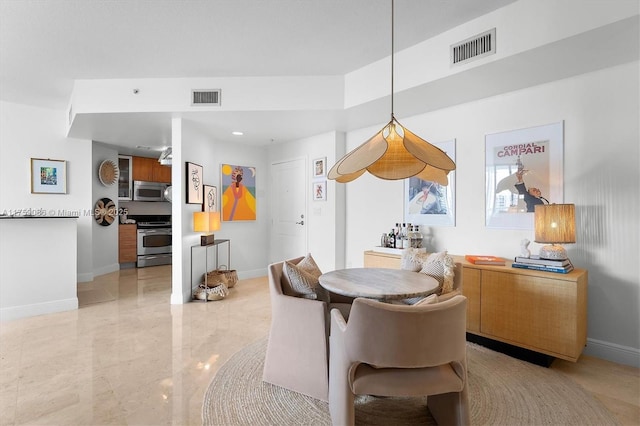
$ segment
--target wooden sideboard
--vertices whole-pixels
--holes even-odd
[[[456,262],[460,262],[463,267],[462,293],[468,298],[467,319],[467,332],[480,336],[574,362],[578,359],[586,343],[587,321],[587,296],[588,274],[586,270],[576,269],[567,274],[513,268],[508,260],[506,266],[477,265],[467,262],[463,256],[453,256]],[[400,268],[400,255],[365,251],[364,256],[364,267]]]

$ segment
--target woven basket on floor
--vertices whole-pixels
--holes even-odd
[[[213,270],[206,274],[206,283],[209,288],[216,287],[222,284],[226,285],[228,288],[233,286],[229,284],[226,274],[217,270]],[[200,284],[203,286],[205,285],[205,275],[203,274],[202,280]]]
[[[201,284],[194,292],[194,298],[200,300],[205,300],[205,296],[208,301],[215,301],[224,299],[229,293],[227,286],[225,284],[221,284],[217,286],[212,288],[208,288]]]
[[[226,284],[228,288],[232,288],[237,283],[238,279],[237,271],[228,269],[226,265],[220,265],[217,269],[209,273],[211,274],[215,273],[224,275],[227,281]]]

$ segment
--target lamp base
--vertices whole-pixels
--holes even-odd
[[[541,259],[556,260],[564,260],[568,258],[566,250],[562,246],[558,245],[546,245],[541,248],[539,252],[539,256]]]
[[[205,246],[213,244],[215,240],[214,234],[209,234],[211,235],[202,235],[201,238],[201,246]]]

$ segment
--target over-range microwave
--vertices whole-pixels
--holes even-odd
[[[165,196],[165,190],[169,185],[165,183],[152,182],[138,181],[134,181],[133,198],[134,201],[166,201]]]

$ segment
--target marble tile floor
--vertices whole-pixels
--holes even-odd
[[[171,266],[129,269],[97,277],[92,283],[79,283],[80,310],[53,314],[0,323],[0,425],[201,425],[201,407],[204,391],[221,365],[242,347],[267,335],[270,321],[270,305],[266,277],[239,281],[226,299],[216,302],[197,302],[180,305],[170,305]],[[556,360],[551,367],[568,376],[602,402],[623,425],[640,425],[640,370],[583,355],[577,364]]]
[[[171,266],[129,269],[98,277],[92,283],[79,283],[79,310],[4,322],[0,324],[0,425],[201,425],[201,406],[204,392],[219,367],[238,350],[250,343],[267,335],[270,322],[270,304],[266,278],[243,280],[237,283],[225,300],[216,302],[197,302],[181,305],[170,305]],[[97,300],[92,289],[102,289],[113,296],[112,300],[101,291]]]

